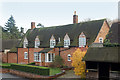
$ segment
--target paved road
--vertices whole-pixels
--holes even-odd
[[[2,80],[30,80],[25,78],[23,78],[12,74],[6,73],[2,73],[4,74],[0,73],[0,78],[2,78]]]

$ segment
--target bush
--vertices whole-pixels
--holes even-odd
[[[1,67],[2,65],[2,68],[6,68],[10,69],[11,68],[11,64],[9,63],[4,63],[0,64]]]
[[[29,63],[26,65],[35,65],[35,62],[31,62],[33,63]]]
[[[50,67],[58,67],[59,68],[63,66],[63,60],[61,56],[57,55],[56,54],[55,59],[50,65]]]
[[[50,72],[49,68],[37,66],[28,65],[18,64],[11,64],[11,69],[22,71],[36,74],[41,75],[49,75],[49,70]]]

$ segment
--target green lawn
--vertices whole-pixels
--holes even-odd
[[[50,75],[54,75],[61,72],[60,68],[50,68]]]

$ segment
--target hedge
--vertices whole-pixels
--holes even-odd
[[[28,65],[18,64],[11,64],[11,69],[22,71],[36,74],[41,75],[49,75],[50,73],[48,72],[50,72],[49,68],[37,66]]]
[[[11,64],[9,63],[4,63],[0,64],[0,65],[2,68],[6,68],[10,69],[11,68]]]
[[[33,63],[29,63],[26,65],[35,65],[35,62],[31,62]]]

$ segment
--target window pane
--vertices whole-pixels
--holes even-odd
[[[48,54],[48,61],[51,61],[50,54]]]

